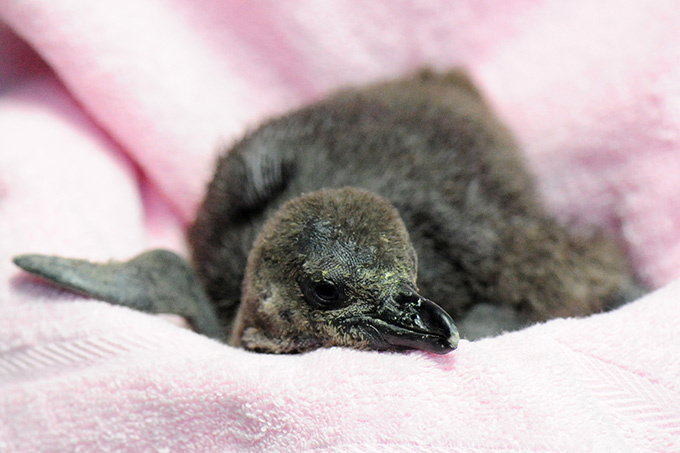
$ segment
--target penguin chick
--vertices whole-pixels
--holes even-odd
[[[202,308],[189,310],[164,302],[157,278],[119,279],[97,272],[84,275],[76,269],[90,269],[80,261],[37,256],[19,257],[14,261],[25,269],[80,292],[152,312],[169,312],[187,315],[194,326],[219,325],[234,345],[260,352],[285,353],[336,345],[365,349],[396,350],[410,347],[444,354],[457,346],[458,334],[450,316],[456,320],[462,336],[474,339],[560,316],[581,316],[615,307],[644,293],[615,242],[599,233],[584,234],[571,231],[551,218],[541,206],[532,179],[510,134],[497,119],[469,78],[458,70],[441,74],[424,71],[409,77],[340,92],[314,104],[266,122],[223,153],[189,233],[193,268],[176,273],[195,287],[183,301]],[[141,305],[111,297],[110,281],[142,286],[141,295],[157,294]],[[165,252],[152,250],[142,262],[156,268],[155,259],[169,266],[180,265]],[[125,265],[107,267],[120,274]],[[199,299],[211,300],[210,311]]]
[[[296,111],[264,123],[222,155],[189,235],[194,266],[225,327],[242,325],[259,312],[254,308],[268,293],[250,293],[248,286],[266,287],[266,282],[280,274],[279,289],[289,284],[291,301],[299,283],[293,277],[291,262],[266,261],[268,272],[257,273],[251,256],[266,243],[255,238],[264,227],[271,242],[293,225],[288,221],[278,234],[264,225],[286,202],[306,193],[351,186],[382,196],[396,208],[410,235],[419,262],[417,280],[420,293],[436,302],[455,319],[462,336],[471,339],[492,335],[559,316],[582,316],[614,307],[645,293],[632,275],[624,255],[613,240],[600,233],[580,233],[569,230],[545,213],[519,150],[507,129],[499,122],[469,78],[458,70],[441,74],[423,70],[413,76],[341,92]],[[266,308],[271,316],[258,330],[279,329],[293,310],[269,303]],[[258,348],[253,337],[242,346],[265,350],[271,344]],[[347,218],[371,209],[346,210]],[[255,332],[247,329],[235,331],[231,338]],[[361,233],[376,238],[370,227]],[[249,276],[242,288],[248,259]],[[278,306],[280,321],[272,321]],[[317,326],[308,331],[318,336]],[[327,265],[337,258],[330,254]],[[280,295],[270,300],[284,301]],[[246,290],[247,302],[240,296]],[[285,244],[277,241],[280,251]]]

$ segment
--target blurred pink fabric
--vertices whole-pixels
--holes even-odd
[[[254,1],[127,0],[91,2],[84,0],[0,0],[0,451],[401,451],[456,452],[493,451],[680,451],[680,45],[680,9],[674,1],[555,0],[473,1]],[[304,104],[337,87],[401,75],[422,66],[467,68],[522,144],[547,206],[560,218],[576,224],[599,225],[620,236],[642,278],[659,290],[614,312],[581,319],[556,320],[515,333],[476,342],[463,341],[458,350],[441,357],[418,352],[398,354],[331,349],[293,356],[258,355],[225,346],[147,315],[68,294],[21,273],[11,262],[11,256],[32,251],[101,260],[127,257],[156,246],[186,253],[183,235],[200,199],[218,151],[264,118]]]

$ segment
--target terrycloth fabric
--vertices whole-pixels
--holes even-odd
[[[680,280],[680,238],[680,10],[673,1],[560,1],[520,0],[509,2],[274,1],[38,0],[0,0],[0,155],[0,451],[433,451],[452,452],[497,451],[680,451]],[[305,103],[340,85],[402,74],[424,64],[442,68],[465,65],[523,145],[549,208],[566,221],[604,226],[624,241],[641,276],[660,290],[617,311],[580,320],[558,320],[501,337],[461,345],[446,357],[418,353],[390,354],[331,349],[295,356],[261,356],[224,346],[150,316],[64,293],[20,273],[9,261],[15,253],[51,253],[102,260],[127,257],[158,245],[184,252],[183,231],[197,205],[220,143],[228,143],[266,116]]]

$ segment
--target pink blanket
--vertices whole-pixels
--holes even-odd
[[[438,452],[511,451],[680,451],[680,279],[680,234],[680,8],[671,0],[477,1],[309,1],[75,0],[0,0],[0,451],[417,451]],[[476,342],[462,341],[459,349],[443,357],[418,352],[395,354],[332,349],[294,356],[257,355],[225,346],[151,316],[64,293],[20,273],[9,261],[17,253],[37,252],[97,259],[126,258],[157,245],[184,252],[183,232],[200,198],[219,145],[230,141],[268,115],[294,107],[345,84],[398,75],[424,64],[441,68],[465,65],[523,145],[549,208],[568,222],[601,225],[623,240],[642,278],[659,290],[614,312],[581,319],[556,320],[518,332]]]

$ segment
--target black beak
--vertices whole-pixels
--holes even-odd
[[[455,349],[459,341],[459,333],[452,319],[447,312],[433,302],[414,294],[406,296],[401,296],[395,300],[395,304],[387,304],[371,325],[378,331],[380,338],[376,338],[377,342],[385,342],[388,349],[415,349],[427,351],[439,354],[445,354]]]

